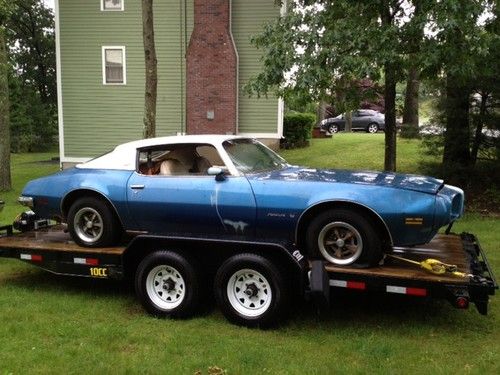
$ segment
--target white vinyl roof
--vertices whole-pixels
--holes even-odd
[[[137,149],[154,146],[158,146],[172,144],[206,144],[213,145],[219,152],[224,160],[226,154],[223,152],[222,143],[228,140],[246,138],[245,137],[230,135],[185,135],[183,136],[175,136],[152,138],[139,140],[126,143],[117,146],[113,151],[84,163],[76,165],[76,168],[85,169],[102,169],[125,170],[135,170],[136,166]]]

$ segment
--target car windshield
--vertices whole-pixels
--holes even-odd
[[[222,143],[225,150],[238,170],[243,173],[253,173],[271,170],[281,169],[288,165],[286,161],[278,155],[257,141],[250,139],[234,139]]]

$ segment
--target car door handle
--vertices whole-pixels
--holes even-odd
[[[144,189],[145,187],[145,185],[141,184],[137,184],[139,185],[130,185],[130,188],[135,190]]]

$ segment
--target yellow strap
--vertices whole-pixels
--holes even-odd
[[[409,263],[414,264],[419,266],[425,270],[433,274],[442,275],[447,273],[457,277],[461,277],[463,278],[471,276],[458,270],[456,265],[447,264],[436,259],[430,258],[420,262],[408,259],[390,254],[387,254],[387,256]]]

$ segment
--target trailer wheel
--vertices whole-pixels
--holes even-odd
[[[214,290],[218,305],[225,317],[230,321],[237,324],[252,327],[258,326],[265,327],[276,324],[283,315],[289,302],[289,291],[284,272],[264,257],[251,253],[235,255],[225,261],[220,267],[215,277]]]
[[[175,252],[169,251],[157,251],[145,257],[139,265],[136,274],[135,286],[137,295],[144,308],[151,314],[158,317],[186,318],[192,315],[198,306],[200,299],[200,275],[192,261]]]
[[[107,204],[103,200],[92,197],[85,197],[77,200],[71,206],[68,213],[68,229],[73,240],[79,245],[85,247],[103,247],[113,245],[118,239],[121,234],[121,230],[119,222]]]
[[[377,264],[383,255],[381,241],[376,231],[371,223],[357,211],[341,209],[333,209],[324,212],[316,217],[311,223],[306,234],[306,242],[309,255],[314,259],[323,258],[329,262],[336,265],[343,266],[350,265],[355,263],[361,266],[369,266]]]

